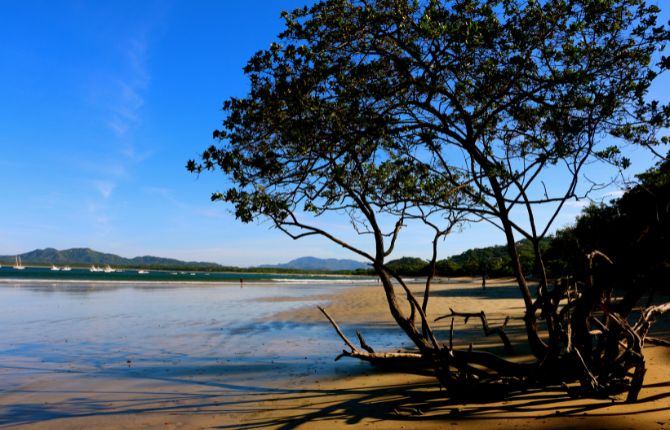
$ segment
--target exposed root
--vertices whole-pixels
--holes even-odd
[[[436,321],[450,317],[464,317],[464,321],[466,324],[471,317],[480,318],[485,336],[489,336],[493,334],[497,334],[503,343],[505,350],[509,353],[513,353],[514,351],[510,341],[504,330],[510,319],[509,315],[506,317],[502,325],[497,327],[491,327],[488,322],[486,315],[484,311],[477,313],[471,313],[457,312],[450,308],[450,314],[444,315],[433,320]]]
[[[654,345],[661,346],[670,347],[670,340],[662,339],[660,338],[647,336],[645,339],[645,343],[653,344]]]
[[[360,345],[356,346],[344,333],[339,326],[323,307],[318,307],[348,348],[335,358],[350,357],[369,362],[374,365],[415,372],[420,369],[430,369],[452,398],[464,399],[471,398],[476,399],[486,392],[495,392],[502,396],[520,389],[560,384],[564,385],[571,396],[602,398],[628,391],[626,402],[637,402],[646,372],[646,364],[643,352],[644,342],[670,346],[670,341],[646,336],[658,317],[670,311],[670,303],[649,307],[643,311],[634,326],[590,292],[572,301],[559,311],[557,306],[553,310],[561,335],[560,342],[552,354],[535,363],[518,363],[506,360],[492,353],[472,349],[458,350],[453,347],[454,317],[464,317],[466,324],[470,318],[480,318],[485,335],[498,334],[508,352],[513,349],[504,330],[510,319],[508,316],[500,327],[490,327],[485,312],[475,313],[457,312],[450,308],[450,313],[436,319],[452,318],[447,345],[439,344],[433,339],[435,347],[423,349],[419,352],[376,352],[365,340],[360,332],[356,332]],[[581,388],[567,386],[577,380],[581,380]]]
[[[640,337],[643,343],[644,343],[646,337],[651,326],[655,323],[656,319],[665,313],[670,311],[670,303],[664,303],[664,304],[653,306],[647,307],[642,313],[639,319],[635,325],[634,325],[633,329]]]
[[[377,353],[366,343],[362,335],[358,331],[357,333],[362,349],[360,349],[353,344],[342,331],[339,326],[323,307],[317,306],[318,308],[329,321],[339,336],[350,349],[350,351],[343,350],[341,354],[336,357],[336,361],[343,357],[350,357],[359,359],[370,362],[375,365],[399,363],[404,363],[408,361],[415,362],[421,362],[425,364],[426,360],[422,354],[410,352],[383,352]]]

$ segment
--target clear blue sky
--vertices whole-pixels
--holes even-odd
[[[295,242],[263,223],[247,225],[236,222],[225,206],[209,203],[210,192],[225,188],[219,174],[190,175],[183,165],[212,143],[211,132],[222,123],[221,103],[229,96],[244,96],[248,86],[241,69],[254,52],[268,46],[281,30],[280,10],[302,6],[303,1],[258,1],[112,1],[28,1],[2,2],[0,15],[0,254],[22,253],[37,248],[88,247],[129,257],[146,254],[243,266],[281,262],[304,255],[346,258],[355,256],[323,240],[311,239]],[[503,238],[489,229],[477,227],[444,243],[443,256],[475,247],[502,242]],[[398,255],[428,256],[427,233],[419,231],[401,241]],[[566,225],[579,212],[579,205],[570,205],[558,225]],[[336,232],[348,230],[347,220],[332,218],[327,221]],[[642,160],[636,170],[649,166]]]

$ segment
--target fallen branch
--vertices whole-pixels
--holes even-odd
[[[588,385],[590,386],[590,391],[598,392],[601,388],[601,387],[596,378],[590,370],[578,348],[573,348],[574,353],[579,360],[579,364],[581,365],[584,375],[588,381]],[[584,385],[587,383],[583,380],[582,384]]]
[[[396,362],[403,363],[408,361],[419,362],[428,362],[421,353],[403,352],[389,352],[375,353],[373,349],[366,343],[361,334],[357,332],[358,337],[364,350],[357,348],[346,336],[335,321],[322,306],[317,306],[318,308],[329,321],[339,336],[352,351],[343,350],[342,353],[335,358],[336,361],[343,357],[348,357],[357,358],[371,363],[377,365],[388,365]]]
[[[357,329],[356,334],[357,336],[360,344],[363,349],[370,353],[375,353],[375,352],[372,347],[369,346],[364,339],[361,333]]]
[[[323,307],[317,305],[317,307],[324,315],[329,321],[340,337],[345,343],[353,352],[358,350],[350,340],[346,336],[341,330],[339,326]]]
[[[666,303],[661,305],[651,306],[643,310],[641,314],[639,319],[634,326],[633,329],[641,339],[644,344],[644,342],[647,334],[652,325],[655,323],[656,319],[665,313],[670,311],[670,303]]]
[[[464,317],[465,325],[471,317],[480,318],[485,336],[489,336],[492,334],[497,334],[501,339],[504,345],[505,350],[509,353],[513,353],[514,351],[510,341],[504,330],[510,319],[509,315],[506,317],[502,325],[498,327],[491,327],[488,322],[486,315],[484,311],[477,313],[471,313],[457,312],[450,308],[450,314],[444,315],[435,319],[434,321],[438,321],[445,318],[458,316],[459,317]],[[452,329],[453,327],[453,321],[452,323]]]
[[[670,340],[662,339],[660,338],[647,336],[645,339],[645,343],[648,343],[659,346],[663,346],[670,347]]]

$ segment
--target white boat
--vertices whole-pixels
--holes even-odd
[[[147,270],[138,270],[138,272],[136,273],[141,274],[147,274],[150,272]]]
[[[117,271],[111,267],[110,265],[106,265],[104,269],[102,270],[106,273],[112,273]]]
[[[71,271],[71,267],[69,266],[65,266],[61,268],[61,271]]]
[[[24,270],[25,268],[26,267],[22,265],[21,260],[19,256],[16,256],[15,259],[15,264],[13,267],[14,269],[19,270]]]
[[[49,270],[54,271],[59,271],[62,269],[57,266],[52,264],[51,269]]]
[[[92,265],[89,270],[91,272],[99,272],[103,270],[99,268],[94,265]]]

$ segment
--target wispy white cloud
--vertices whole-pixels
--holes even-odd
[[[144,34],[141,36],[128,39],[127,44],[126,57],[128,61],[128,65],[131,70],[134,81],[141,84],[142,86],[146,86],[150,79],[146,66],[147,44]]]
[[[98,70],[93,76],[89,90],[90,103],[99,111],[101,123],[112,133],[90,146],[95,149],[95,153],[84,153],[77,155],[72,163],[81,170],[92,175],[91,182],[96,195],[92,199],[100,203],[111,199],[122,182],[130,180],[133,176],[133,165],[141,162],[151,156],[152,152],[141,148],[135,136],[135,131],[142,125],[142,111],[145,105],[145,99],[151,78],[147,64],[147,55],[149,47],[147,29],[140,28],[129,34],[119,36],[118,40],[111,49],[110,55],[115,55],[117,60],[112,67]],[[98,225],[105,226],[109,224],[110,217],[99,215],[107,210],[103,207],[90,207],[89,211]]]
[[[608,193],[603,196],[603,200],[607,201],[620,198],[621,197],[625,194],[626,190],[620,189],[616,190],[615,190]]]
[[[109,199],[116,185],[115,183],[108,181],[95,181],[95,186],[97,190],[104,199]]]
[[[120,80],[116,82],[116,100],[110,107],[110,117],[107,124],[118,137],[125,137],[131,128],[140,123],[140,111],[144,104],[144,99],[141,94],[142,86],[125,81]]]
[[[582,209],[590,205],[591,201],[587,199],[577,199],[573,200],[570,200],[566,201],[565,205],[564,205],[566,209],[568,208],[581,210]]]
[[[150,78],[146,64],[147,45],[143,36],[127,38],[120,48],[123,61],[123,67],[115,81],[115,99],[110,107],[112,115],[111,122],[115,130],[122,136],[126,134],[130,127],[139,123],[140,119],[140,110],[144,105],[143,93],[147,88]]]

